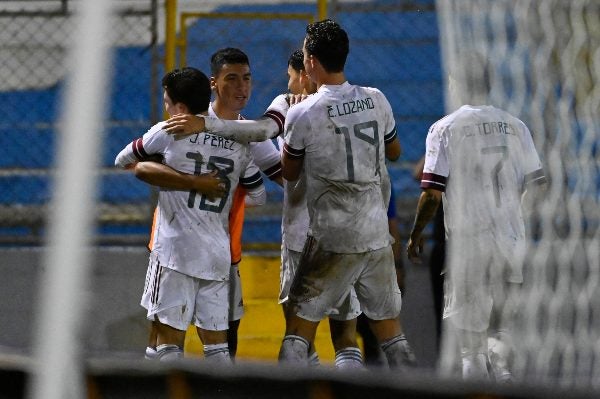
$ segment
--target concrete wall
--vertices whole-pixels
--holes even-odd
[[[88,308],[84,336],[85,347],[90,354],[98,356],[114,355],[141,356],[147,343],[149,324],[145,317],[145,311],[139,304],[143,288],[148,258],[148,253],[144,247],[100,247],[93,249],[94,267],[88,290]],[[41,274],[44,250],[39,248],[8,249],[1,248],[0,255],[0,353],[29,352],[32,344],[39,279]],[[421,367],[434,368],[437,354],[432,297],[426,259],[421,266],[412,265],[404,258],[406,274],[405,292],[401,317],[406,335],[412,345]],[[246,281],[245,299],[250,293],[251,281]],[[240,267],[247,266],[246,272],[253,270],[251,262]],[[248,263],[251,254],[247,253],[245,258]],[[263,313],[261,317],[274,317]],[[279,275],[274,272],[274,279]],[[280,316],[279,307],[276,315]]]
[[[139,304],[144,282],[148,256],[148,252],[143,248],[108,247],[93,249],[93,272],[87,292],[88,308],[85,324],[86,328],[85,335],[86,349],[91,352],[121,351],[142,353],[147,341],[147,323],[145,319],[145,311]],[[0,347],[11,348],[28,352],[32,345],[33,333],[41,272],[43,268],[44,249],[39,248],[21,248],[17,249],[0,249],[0,318]]]

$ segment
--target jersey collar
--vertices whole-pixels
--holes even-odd
[[[212,103],[213,102],[210,102],[208,110],[208,116],[214,117],[215,118],[220,119],[216,114],[213,108]],[[238,120],[240,120],[245,119],[242,115],[238,115]]]
[[[324,84],[319,87],[318,92],[329,92],[344,91],[348,89],[351,85],[348,81],[345,81],[345,82],[339,85],[330,85]]]

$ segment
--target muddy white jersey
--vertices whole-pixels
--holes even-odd
[[[207,133],[199,133],[179,139],[169,135],[162,129],[164,121],[152,127],[143,137],[132,142],[117,156],[116,165],[124,166],[135,161],[141,161],[154,154],[162,154],[164,163],[181,172],[200,175],[217,169],[226,186],[226,195],[213,201],[193,190],[187,191],[160,189],[159,194],[156,219],[154,224],[152,252],[157,255],[161,266],[167,267],[190,276],[210,280],[228,280],[231,262],[228,220],[233,194],[238,184],[250,190],[260,190],[264,189],[260,172],[252,160],[248,146]]]
[[[282,244],[287,248],[297,252],[301,252],[306,240],[309,224],[309,218],[306,200],[306,184],[304,172],[301,172],[300,178],[296,181],[290,181],[284,180],[283,184],[284,192],[282,210]],[[276,121],[281,121],[281,131],[283,131],[285,120],[289,107],[287,94],[283,94],[276,97],[266,111],[265,115]],[[284,140],[281,133],[277,137],[279,148],[283,150]]]
[[[465,105],[433,124],[429,131],[426,142],[426,156],[421,187],[437,189],[444,192],[445,225],[449,237],[455,233],[461,235],[476,235],[480,232],[496,232],[497,237],[511,241],[524,239],[525,229],[520,207],[521,197],[527,183],[545,181],[544,173],[529,130],[523,122],[503,110],[490,106],[477,106]]]
[[[275,179],[281,175],[281,164],[279,151],[269,139],[263,142],[252,142],[248,143],[249,148],[254,162],[263,173],[272,180]],[[209,106],[208,115],[218,120],[218,117],[214,111],[211,103]],[[237,136],[235,129],[232,129],[233,133],[233,137]],[[243,119],[240,115],[240,120]]]
[[[356,86],[346,82],[340,85],[322,85],[317,92],[302,102],[290,108],[286,117],[284,150],[287,156],[294,158],[304,158],[303,166],[306,177],[307,201],[310,223],[309,234],[317,239],[323,249],[339,253],[356,253],[375,250],[391,244],[387,220],[387,203],[389,199],[389,183],[385,163],[385,143],[397,137],[391,106],[379,89]]]

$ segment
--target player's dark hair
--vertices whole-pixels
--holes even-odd
[[[303,51],[301,50],[295,50],[290,56],[288,61],[288,65],[292,67],[295,71],[299,72],[305,70],[304,63],[304,58]]]
[[[182,103],[186,105],[191,113],[196,114],[207,111],[209,106],[211,95],[210,83],[208,77],[198,69],[190,67],[185,67],[181,69],[176,69],[164,75],[162,82],[163,87],[174,104],[178,103]]]
[[[331,73],[343,71],[349,50],[349,40],[346,32],[342,29],[340,25],[329,19],[320,21],[309,24],[306,29],[306,36],[305,47],[308,54],[316,57],[327,72]]]
[[[236,48],[223,48],[216,51],[211,57],[210,63],[212,76],[217,76],[225,64],[244,64],[250,66],[249,59],[247,55],[241,50]]]

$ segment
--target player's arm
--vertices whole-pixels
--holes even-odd
[[[120,151],[115,160],[115,166],[125,169],[133,169],[138,162],[147,161],[161,162],[163,157],[161,153],[148,153],[145,148],[143,142],[143,138],[137,138]]]
[[[376,89],[374,95],[380,100],[379,103],[383,110],[384,119],[385,121],[381,127],[384,129],[385,157],[391,161],[395,161],[400,157],[402,150],[397,133],[396,124],[393,115],[393,111],[389,102],[383,93]]]
[[[260,171],[256,165],[251,161],[244,173],[244,176],[240,176],[239,185],[246,190],[245,203],[245,207],[252,207],[261,206],[266,203],[266,191]]]
[[[151,185],[168,189],[177,190],[194,190],[205,195],[211,200],[221,197],[225,194],[225,186],[218,175],[218,171],[212,171],[208,173],[199,175],[194,175],[183,173],[163,164],[155,162],[138,162],[135,166],[134,172],[137,178]]]
[[[421,194],[418,202],[416,215],[407,246],[407,250],[408,258],[414,263],[420,263],[420,256],[423,251],[423,240],[422,233],[429,222],[434,217],[442,197],[442,192],[434,188],[425,188]]]
[[[303,166],[304,154],[304,150],[297,150],[291,147],[286,143],[284,146],[282,155],[281,159],[282,167],[282,174],[284,179],[290,181],[294,181],[298,179],[300,175]]]
[[[115,159],[115,166],[124,169],[132,169],[141,158],[136,155],[139,155],[139,151],[135,152],[134,150],[138,144],[137,145],[138,140],[143,140],[139,138],[130,143],[124,148],[118,154]]]
[[[402,150],[400,142],[397,135],[395,126],[392,131],[388,133],[384,136],[385,150],[385,156],[388,160],[392,161],[396,161],[400,157]]]
[[[166,127],[167,133],[184,134],[188,134],[203,131],[240,142],[259,142],[274,138],[283,133],[283,129],[287,113],[290,106],[290,98],[286,95],[279,95],[271,103],[262,117],[256,120],[226,120],[210,117],[205,117],[190,115],[178,115],[171,118],[167,121]]]
[[[278,185],[283,186],[281,159],[280,153],[274,143],[270,141],[251,143],[249,147],[253,158],[253,162],[260,170],[263,173],[272,181],[276,182]]]
[[[206,116],[199,116],[187,114],[181,114],[168,119],[165,128],[168,133],[180,135],[187,135],[199,132],[206,132],[239,142],[261,142],[275,137],[281,133],[280,126],[276,120],[268,116],[264,116],[256,120],[225,120]]]
[[[533,210],[546,193],[547,187],[547,180],[541,168],[525,176],[525,183],[523,192],[521,198],[521,205],[523,210],[527,213],[533,212]]]
[[[149,184],[169,189],[180,190],[195,190],[211,198],[222,197],[225,193],[224,186],[215,172],[197,176],[182,173],[160,163],[163,157],[161,151],[166,145],[165,141],[170,141],[161,129],[162,125],[158,123],[142,137],[135,140],[125,147],[117,156],[115,160],[115,165],[122,168],[133,170],[137,178]]]
[[[260,187],[252,190],[248,190],[246,194],[245,201],[245,207],[255,207],[265,205],[267,197],[265,186],[263,185]]]

